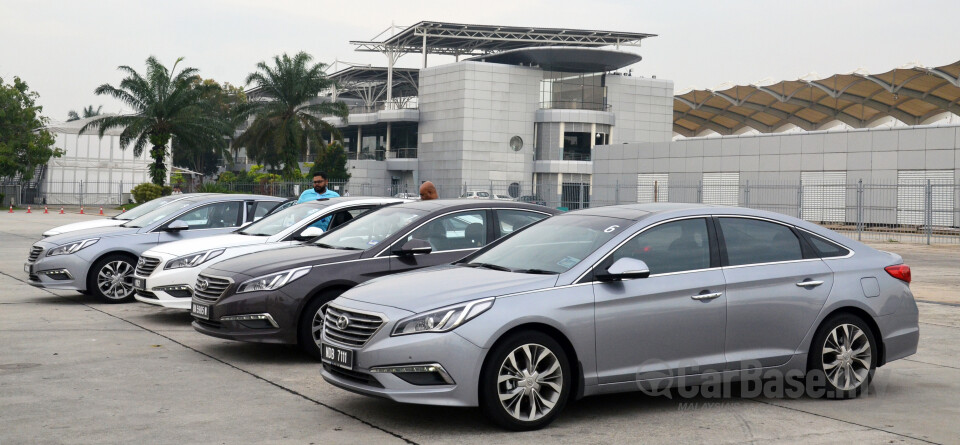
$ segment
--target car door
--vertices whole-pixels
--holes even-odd
[[[595,271],[604,271],[620,258],[635,258],[646,262],[652,274],[647,278],[594,283],[596,348],[599,384],[626,382],[667,376],[690,375],[722,370],[725,366],[724,351],[724,338],[726,315],[723,274],[719,267],[719,255],[712,228],[706,216],[667,221],[647,228],[619,247],[598,265]]]
[[[390,257],[390,267],[391,273],[398,272],[454,262],[470,254],[486,244],[491,237],[490,211],[486,209],[471,209],[448,213],[427,222],[400,239],[384,254],[388,254],[408,241],[415,238],[430,242],[433,249],[430,254],[423,254],[396,256]]]
[[[183,213],[159,228],[159,244],[173,241],[189,239],[228,233],[234,230],[242,224],[244,214],[243,209],[245,203],[241,201],[221,201],[200,206]],[[182,221],[189,225],[187,229],[176,231],[168,231],[164,229],[175,221]]]
[[[725,278],[727,303],[726,356],[733,370],[748,367],[781,365],[793,356],[824,304],[833,284],[833,273],[826,264],[801,242],[795,230],[788,225],[770,220],[741,217],[717,217],[716,221],[721,246],[723,273]]]

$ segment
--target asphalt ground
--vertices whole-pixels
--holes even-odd
[[[920,305],[921,338],[918,354],[879,368],[867,397],[846,401],[785,397],[684,398],[677,390],[661,397],[635,393],[593,397],[569,404],[560,419],[539,432],[507,433],[486,422],[479,410],[406,405],[355,395],[330,386],[319,377],[319,364],[292,347],[240,343],[203,336],[192,330],[188,314],[137,303],[110,305],[73,292],[39,290],[26,284],[22,266],[30,245],[48,228],[97,216],[92,215],[20,213],[0,215],[0,444],[85,443],[421,443],[428,444],[553,443],[960,443],[960,283],[960,246],[877,245],[902,255],[913,270],[913,288]]]

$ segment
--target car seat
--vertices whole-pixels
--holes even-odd
[[[485,242],[486,229],[482,223],[471,223],[465,227],[465,244],[468,244],[463,248],[479,247],[483,246]]]

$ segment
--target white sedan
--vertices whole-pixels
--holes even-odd
[[[144,252],[139,259],[134,277],[135,298],[139,301],[169,308],[189,310],[194,286],[202,269],[217,262],[254,252],[279,248],[313,238],[370,210],[382,206],[407,201],[395,198],[342,197],[333,199],[324,199],[295,205],[267,216],[233,233],[199,239],[194,239],[163,244]]]

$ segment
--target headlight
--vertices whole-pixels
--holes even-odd
[[[399,321],[393,331],[393,336],[430,332],[446,332],[454,329],[481,314],[493,306],[495,298],[492,297],[446,307],[408,317]]]
[[[87,239],[64,245],[53,248],[46,254],[48,256],[72,254],[91,245],[92,245],[99,241],[99,238],[93,238],[91,239]]]
[[[236,293],[252,292],[266,290],[275,290],[307,274],[313,266],[308,266],[295,269],[288,270],[255,278],[241,283]]]
[[[213,250],[205,251],[175,258],[167,262],[163,269],[170,269],[194,267],[218,256],[224,252],[224,249],[217,249]]]

